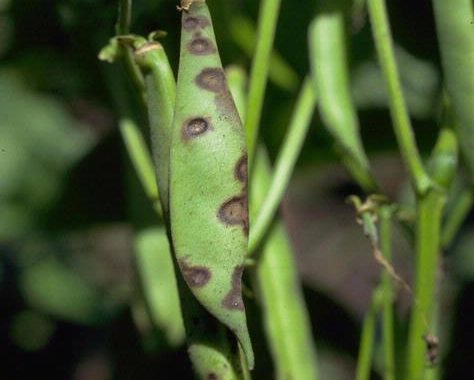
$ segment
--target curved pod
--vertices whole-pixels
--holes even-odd
[[[208,311],[235,333],[246,354],[249,366],[253,368],[253,354],[246,321],[245,309],[241,293],[241,280],[248,236],[247,165],[244,131],[228,87],[217,49],[209,11],[204,1],[193,1],[182,13],[181,51],[170,158],[170,214],[172,237],[178,263],[185,280],[195,296]]]

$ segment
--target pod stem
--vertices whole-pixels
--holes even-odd
[[[143,76],[134,61],[133,54],[130,47],[121,45],[120,48],[122,50],[123,56],[122,63],[129,79],[131,80],[136,92],[140,97],[142,102],[146,105],[146,100],[144,95],[145,91],[145,86]],[[116,34],[120,36],[123,35],[128,35],[130,32],[132,5],[132,0],[119,0],[118,15],[116,26]]]
[[[261,117],[266,86],[269,70],[271,53],[274,40],[277,23],[281,0],[263,0],[260,8],[255,52],[251,72],[248,98],[247,102],[245,128],[247,135],[247,144],[249,168],[251,173],[252,164],[258,139],[259,124]]]
[[[369,15],[372,27],[372,32],[380,65],[385,79],[389,97],[389,106],[394,126],[395,133],[403,160],[409,172],[410,178],[415,190],[419,194],[423,194],[427,192],[431,185],[431,181],[423,165],[416,143],[405,101],[402,92],[399,74],[395,58],[393,45],[386,7],[384,0],[368,0],[368,5]]]
[[[289,182],[309,128],[312,115],[314,111],[316,103],[316,96],[310,79],[306,78],[298,98],[294,113],[284,140],[283,146],[279,152],[268,193],[255,219],[255,223],[251,223],[249,242],[249,253],[252,253],[258,246],[265,235],[269,228],[284,194]]]

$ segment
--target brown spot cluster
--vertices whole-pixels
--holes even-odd
[[[220,379],[219,375],[215,374],[217,373],[212,372],[208,374],[206,380],[218,380]]]
[[[242,193],[231,198],[222,204],[218,212],[219,219],[226,225],[241,225],[246,236],[248,236],[249,230],[248,205],[248,199],[247,194],[248,190],[247,171],[248,173],[247,162],[247,155],[244,154],[238,161],[234,169],[234,174],[237,180],[243,184]]]
[[[195,118],[192,118],[185,121],[183,125],[182,132],[182,138],[186,141],[197,137],[203,134],[212,129],[210,125],[210,120],[205,118],[199,117]]]
[[[204,286],[208,283],[212,276],[211,272],[208,267],[200,266],[192,266],[187,263],[184,259],[179,260],[179,265],[184,278],[189,287],[194,288],[199,288]]]
[[[245,309],[242,297],[242,291],[241,287],[243,270],[244,270],[244,266],[240,265],[235,267],[232,277],[231,284],[232,285],[231,289],[222,302],[222,306],[227,309],[243,311]]]

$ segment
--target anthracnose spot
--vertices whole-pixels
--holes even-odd
[[[207,379],[205,380],[219,380],[219,376],[215,373],[212,372],[207,375]]]
[[[244,310],[244,305],[241,293],[241,288],[242,276],[244,267],[240,265],[235,267],[233,273],[231,282],[232,288],[223,300],[222,302],[222,306],[228,309]]]
[[[195,16],[197,17],[191,16],[187,16],[183,21],[183,28],[188,31],[191,31],[195,29],[199,28],[203,29],[210,25],[208,18],[200,16]]]
[[[245,184],[246,186],[247,182],[248,170],[247,155],[244,154],[239,160],[236,165],[235,170],[235,176],[237,180]]]
[[[192,266],[187,264],[185,260],[180,260],[179,263],[182,272],[185,280],[187,284],[191,287],[197,288],[205,286],[209,281],[211,277],[211,271],[207,267],[201,266]]]
[[[191,54],[198,55],[207,55],[212,54],[216,52],[216,49],[213,43],[210,39],[202,37],[197,37],[199,38],[193,38],[188,45],[188,49]]]
[[[247,198],[244,196],[236,196],[225,202],[220,208],[218,214],[219,219],[226,224],[230,225],[245,224],[248,219],[248,207]]]
[[[188,140],[196,137],[203,134],[211,129],[210,124],[208,120],[204,118],[199,117],[197,118],[187,119],[189,120],[185,121],[182,129],[182,136],[184,140]]]
[[[221,92],[226,90],[226,80],[224,72],[221,68],[205,68],[198,74],[195,80],[196,84],[200,87],[206,90],[217,93]]]

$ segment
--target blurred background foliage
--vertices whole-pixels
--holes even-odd
[[[117,0],[0,0],[0,347],[4,360],[0,377],[20,379],[43,375],[50,379],[115,379],[189,378],[191,373],[184,349],[170,350],[170,337],[151,328],[140,299],[133,259],[135,233],[144,251],[160,244],[160,230],[149,229],[156,221],[126,157],[117,127],[117,109],[112,91],[116,74],[96,56],[113,34],[117,11]],[[361,320],[379,271],[350,206],[343,202],[348,195],[361,192],[338,163],[332,140],[316,115],[282,209],[294,244],[319,352],[324,379],[350,379],[354,370]],[[430,1],[393,0],[388,3],[404,91],[422,153],[428,154],[437,134],[442,99],[440,61]],[[385,90],[364,12],[353,15],[350,52],[353,94],[361,120],[363,140],[378,178],[392,198],[410,201],[389,118]],[[275,157],[288,122],[300,82],[308,71],[307,26],[314,15],[314,0],[283,1],[276,38],[274,59],[265,101],[262,132],[271,156]],[[439,296],[443,327],[446,379],[459,379],[473,371],[474,327],[468,309],[474,298],[474,219],[471,213],[451,247],[443,254],[443,289]],[[223,63],[250,67],[259,2],[250,0],[209,0]],[[178,63],[179,17],[174,0],[135,0],[133,14],[133,32],[144,35],[159,29],[169,33],[163,42],[175,70]],[[406,231],[398,230],[395,241],[395,264],[404,277],[410,279],[412,253]],[[400,332],[410,299],[401,292],[397,306]],[[457,197],[454,187],[451,198]]]

